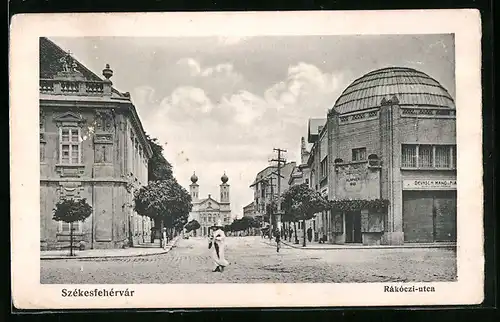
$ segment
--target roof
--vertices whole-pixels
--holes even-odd
[[[255,202],[253,201],[247,205],[242,208],[245,209],[251,208],[255,206]]]
[[[121,93],[113,87],[111,89],[111,98],[101,97],[69,96],[68,95],[62,96],[40,95],[40,98],[56,100],[74,101],[103,102],[112,101],[126,104],[130,109],[134,122],[140,130],[143,142],[149,159],[152,155],[152,150],[147,140],[145,131],[137,113],[135,107],[130,98],[129,93]],[[61,67],[60,59],[67,55],[68,53],[49,39],[45,37],[40,37],[39,43],[40,47],[39,58],[39,79],[52,79],[60,71]],[[93,81],[103,81],[103,79],[89,69],[75,58],[73,57],[74,62],[77,64],[77,69],[85,79]]]
[[[401,67],[389,67],[370,72],[357,79],[343,91],[335,103],[334,108],[337,113],[342,114],[380,106],[382,98],[390,98],[395,95],[398,99],[400,105],[425,106],[429,106],[441,108],[455,108],[454,100],[443,86],[439,82],[423,72],[411,68]]]
[[[67,55],[67,52],[46,37],[40,37],[40,49],[39,72],[40,70],[39,79],[52,79],[60,71],[61,67],[60,59]],[[103,79],[89,69],[75,58],[73,57],[74,60],[77,65],[77,70],[82,74],[85,79],[93,81],[103,81]],[[114,88],[112,88],[112,93],[114,97],[127,97]]]
[[[277,170],[277,166],[275,165],[271,165],[258,172],[255,179],[249,187],[251,188],[254,186],[258,183],[266,179]],[[281,168],[282,170],[286,169],[291,166],[295,167],[297,162],[293,161],[291,162],[285,163]]]
[[[320,127],[321,129],[325,126],[327,119],[325,118],[310,118],[308,124],[308,143],[313,143],[317,138],[321,131]]]

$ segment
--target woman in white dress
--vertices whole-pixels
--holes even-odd
[[[218,222],[213,228],[214,230],[211,237],[209,247],[211,250],[211,256],[214,262],[215,266],[212,272],[223,272],[225,267],[229,265],[228,261],[226,260],[224,255],[225,251],[225,234],[222,228],[223,228],[222,223]]]

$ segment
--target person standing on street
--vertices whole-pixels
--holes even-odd
[[[212,258],[215,264],[215,269],[214,267],[213,272],[223,272],[225,267],[229,265],[228,261],[226,260],[224,255],[225,251],[225,234],[222,229],[223,227],[221,223],[217,221],[217,224],[213,226],[214,230],[213,235],[211,239],[209,244],[209,248],[211,248],[212,252]]]
[[[281,244],[281,233],[279,229],[280,228],[277,228],[275,234],[275,242],[276,240],[277,250],[275,251],[279,252]]]
[[[307,230],[307,238],[310,243],[312,241],[313,233],[312,229],[310,226]]]
[[[163,227],[162,234],[162,243],[163,249],[166,249],[167,245],[167,232],[165,227]]]

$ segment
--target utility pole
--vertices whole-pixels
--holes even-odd
[[[277,152],[277,158],[269,160],[271,161],[269,162],[277,162],[277,170],[278,182],[277,186],[278,190],[277,193],[278,197],[277,206],[277,210],[278,214],[277,219],[277,225],[279,225],[281,221],[281,201],[280,203],[281,195],[281,177],[282,179],[281,173],[282,163],[283,165],[286,163],[286,159],[282,158],[282,153],[286,153],[288,151],[283,149],[277,148],[273,148],[273,152]]]
[[[270,187],[271,192],[270,193],[271,196],[270,201],[271,199],[269,210],[269,238],[271,241],[272,237],[272,230],[273,232],[272,225],[273,208],[274,194],[274,182],[273,182],[275,178],[271,177],[267,177],[266,181]]]

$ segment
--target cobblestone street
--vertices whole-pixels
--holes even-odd
[[[227,237],[226,257],[230,264],[223,273],[211,273],[212,265],[206,239],[194,238],[179,241],[176,247],[166,254],[137,257],[100,259],[41,260],[41,284],[96,284],[193,283],[264,283],[268,282],[287,283],[323,283],[368,282],[451,281],[456,279],[456,250],[440,248],[430,249],[410,248],[388,249],[356,249],[308,250],[285,247],[278,254],[275,248],[265,243],[261,237]]]

